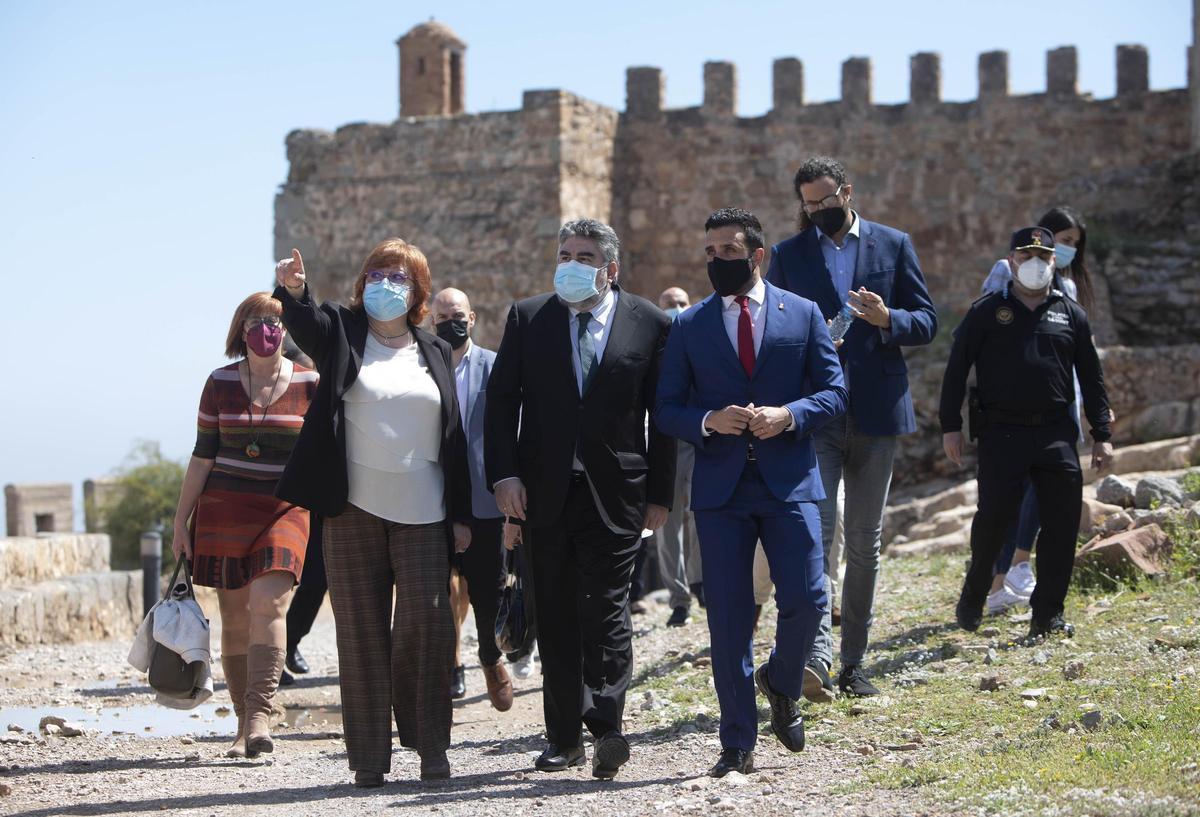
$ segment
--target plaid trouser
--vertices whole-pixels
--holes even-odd
[[[450,690],[455,634],[448,593],[449,561],[444,523],[409,525],[387,521],[349,504],[345,512],[324,521],[324,550],[331,602],[336,622],[343,723],[351,771],[390,772],[392,711],[401,744],[422,752],[444,750],[449,747],[452,716]]]

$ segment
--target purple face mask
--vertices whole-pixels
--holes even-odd
[[[269,357],[275,354],[282,343],[283,333],[282,327],[259,323],[246,332],[246,346],[256,355],[260,357]]]

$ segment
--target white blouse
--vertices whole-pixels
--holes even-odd
[[[438,460],[441,440],[441,396],[416,343],[394,350],[368,335],[357,381],[344,394],[350,503],[383,519],[403,524],[427,524],[444,520],[444,476]]]

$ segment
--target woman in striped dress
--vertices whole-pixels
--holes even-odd
[[[177,558],[189,557],[195,584],[217,588],[222,624],[222,665],[238,723],[238,735],[227,756],[251,758],[274,749],[268,726],[271,703],[285,660],[287,599],[301,574],[310,525],[309,511],[273,496],[317,387],[318,373],[287,361],[282,354],[283,329],[280,303],[267,293],[256,293],[245,299],[235,312],[227,338],[225,355],[238,361],[213,371],[205,384],[199,407],[197,442],[184,479],[175,524],[173,548]]]

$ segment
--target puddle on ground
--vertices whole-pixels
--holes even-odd
[[[0,708],[0,723],[6,727],[13,723],[29,733],[37,735],[41,718],[48,715],[58,716],[69,722],[79,724],[86,732],[108,734],[125,734],[144,737],[202,736],[228,733],[235,722],[228,706],[220,703],[207,703],[190,710],[176,710],[157,705],[87,709],[79,707],[53,706]]]
[[[52,715],[79,725],[88,733],[156,738],[188,736],[197,737],[232,734],[236,724],[229,704],[218,702],[203,704],[191,710],[176,710],[157,705],[149,705],[92,709],[64,706],[20,707],[0,708],[0,729],[13,724],[34,735],[38,734],[41,717]],[[282,720],[277,728],[340,733],[342,728],[341,710],[339,706],[315,706],[311,707],[288,707]]]

